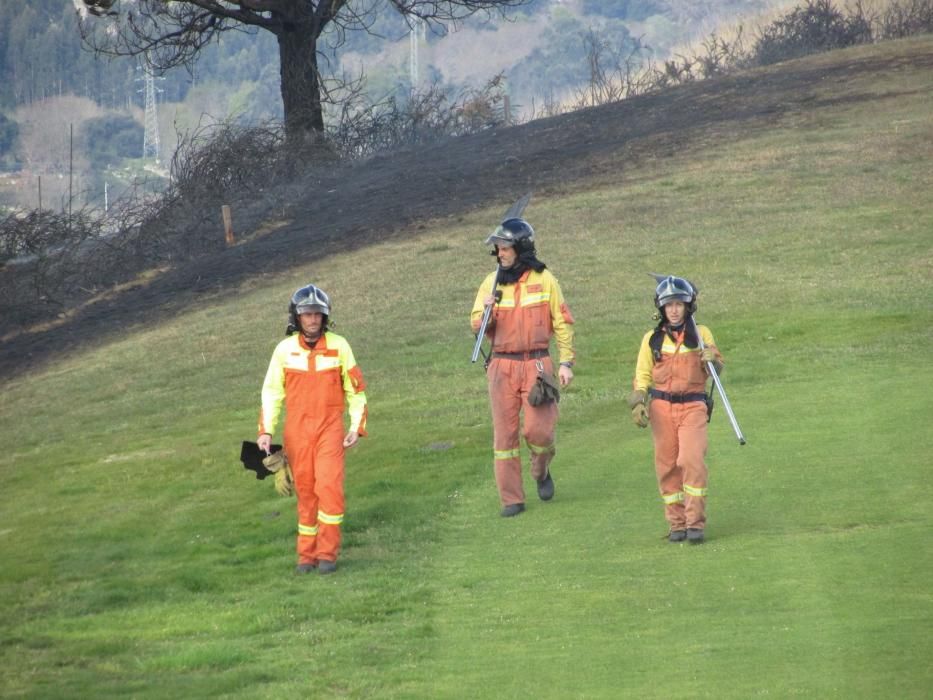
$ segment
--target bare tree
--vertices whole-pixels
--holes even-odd
[[[412,22],[417,18],[435,26],[459,20],[481,11],[491,12],[525,4],[530,0],[173,0],[75,0],[89,8],[80,24],[82,37],[86,44],[100,54],[112,56],[139,56],[156,72],[179,66],[193,66],[202,49],[225,31],[269,31],[276,36],[279,48],[281,89],[287,140],[296,145],[314,139],[324,131],[323,105],[329,96],[319,68],[325,58],[319,42],[325,30],[332,31],[338,45],[348,31],[368,31],[382,9],[392,8]],[[102,21],[107,27],[97,26]]]

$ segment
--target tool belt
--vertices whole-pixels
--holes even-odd
[[[492,354],[493,358],[497,358],[515,360],[526,360],[543,358],[549,355],[548,349],[540,349],[524,352],[509,353],[505,352],[493,352]]]
[[[664,400],[673,403],[684,403],[697,401],[706,402],[708,396],[704,393],[695,393],[673,394],[651,388],[650,393],[652,398]]]

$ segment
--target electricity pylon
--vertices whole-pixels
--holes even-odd
[[[154,158],[157,164],[160,162],[160,146],[158,122],[157,102],[156,97],[157,92],[162,92],[161,88],[156,88],[154,76],[146,64],[143,69],[144,73],[144,82],[145,108],[144,131],[143,158]]]

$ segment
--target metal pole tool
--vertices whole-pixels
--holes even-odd
[[[471,357],[471,362],[475,364],[482,350],[482,344],[494,305],[501,299],[501,290],[497,290],[499,275],[501,271],[501,267],[497,265],[491,291],[494,299],[494,302],[485,306],[480,326],[477,333],[474,348]],[[502,221],[512,218],[517,218],[521,217],[533,193],[529,192],[518,200],[506,211],[501,220]],[[484,353],[484,359],[488,359]]]

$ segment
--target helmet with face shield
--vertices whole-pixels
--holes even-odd
[[[693,284],[681,277],[669,275],[658,282],[655,292],[654,304],[663,313],[664,306],[671,301],[679,301],[684,303],[686,312],[692,315],[696,310],[697,291]]]
[[[319,313],[323,314],[322,333],[327,330],[328,321],[331,310],[331,302],[328,295],[324,291],[312,284],[300,288],[294,292],[290,300],[289,309],[289,323],[286,334],[290,334],[302,329],[297,316],[305,313]]]
[[[534,251],[535,234],[533,229],[527,221],[521,218],[510,218],[504,220],[486,240],[486,245],[501,246],[511,246],[515,248],[516,253],[520,255],[525,252]]]

